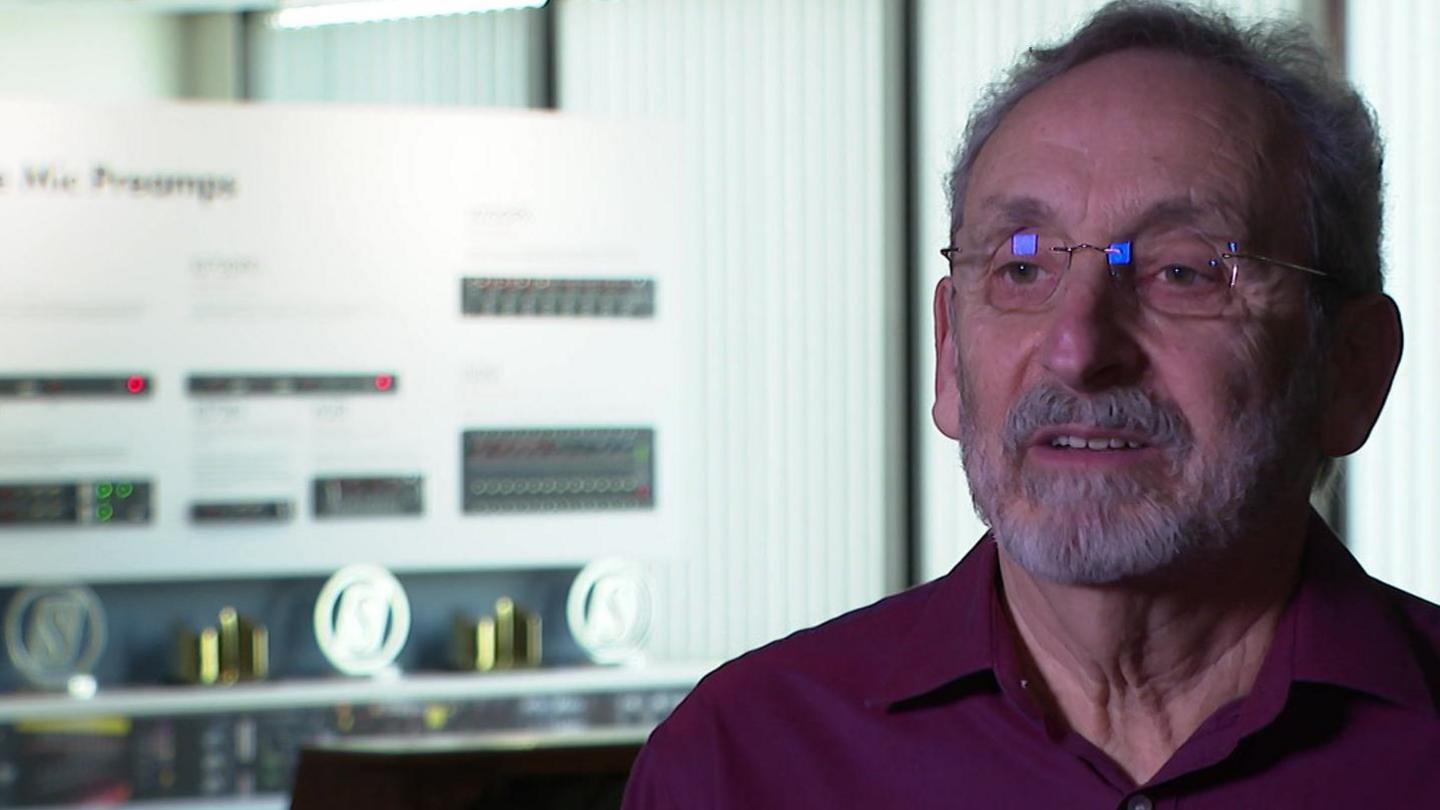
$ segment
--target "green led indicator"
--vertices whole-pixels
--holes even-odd
[[[98,499],[107,499],[111,497],[114,492],[114,488],[112,484],[109,483],[97,484],[95,492]]]
[[[108,504],[101,504],[97,511],[97,516],[100,522],[109,522],[114,516],[114,508]]]
[[[644,461],[650,457],[650,448],[647,446],[638,446],[633,452],[633,457],[638,461]]]
[[[134,493],[134,485],[127,483],[123,483],[116,486],[116,493],[120,499],[127,499]]]

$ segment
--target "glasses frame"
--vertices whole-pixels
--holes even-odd
[[[1242,252],[1237,242],[1225,241],[1225,250],[1218,251],[1221,259],[1245,259],[1283,267],[1312,275],[1319,278],[1336,280],[1331,274],[1311,267],[1254,253]],[[1112,243],[1105,247],[1084,243],[1051,247],[1053,251],[1073,254],[1076,250],[1087,249],[1096,250],[1107,255],[1107,259],[1113,255],[1120,254],[1128,257],[1130,242],[1128,241]],[[953,270],[955,256],[963,252],[963,248],[953,245],[940,248],[939,252],[947,261]],[[1238,281],[1238,265],[1232,265],[1230,269],[1229,287],[1233,288]],[[1125,263],[1110,261],[1111,264]]]

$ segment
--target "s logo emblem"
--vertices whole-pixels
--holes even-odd
[[[106,641],[106,619],[98,597],[88,587],[74,585],[24,588],[11,599],[5,615],[5,639],[7,655],[14,666],[31,684],[44,688],[64,688],[74,676],[88,675],[103,651]]]
[[[335,668],[349,675],[369,675],[390,667],[406,643],[410,629],[410,610],[408,600],[400,583],[384,568],[366,565],[352,565],[339,570],[323,586],[315,605],[314,626],[317,642],[322,652]]]

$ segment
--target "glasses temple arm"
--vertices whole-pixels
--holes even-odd
[[[1324,278],[1329,278],[1330,274],[1313,268],[1256,254],[1232,252],[1223,252],[1222,257],[1227,259],[1236,258],[1253,260],[1280,266]]]

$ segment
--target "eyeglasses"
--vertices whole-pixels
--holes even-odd
[[[973,285],[988,305],[1005,312],[1040,312],[1054,306],[1055,292],[1077,252],[1093,250],[1105,255],[1110,278],[1129,286],[1141,304],[1161,313],[1186,317],[1217,317],[1225,312],[1242,277],[1249,279],[1264,275],[1260,264],[1287,268],[1330,280],[1330,275],[1309,267],[1242,251],[1236,242],[1217,243],[1194,230],[1180,229],[1100,246],[1086,243],[1068,244],[1052,235],[1026,230],[1014,233],[989,252],[968,252],[952,245],[939,252],[950,261],[952,273],[962,271],[966,285]]]

